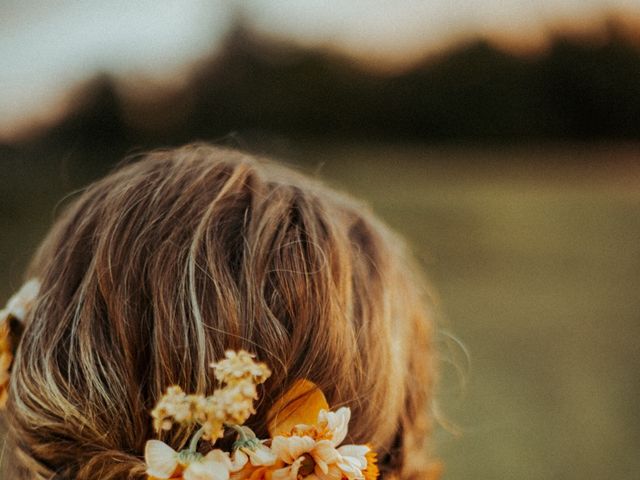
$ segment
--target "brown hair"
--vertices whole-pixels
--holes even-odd
[[[378,452],[383,478],[423,479],[428,455],[424,448],[430,421],[429,404],[433,381],[432,324],[425,306],[422,284],[402,242],[360,204],[293,171],[232,150],[198,144],[173,150],[153,152],[123,167],[88,188],[57,221],[35,257],[29,273],[42,281],[42,288],[19,345],[12,374],[7,417],[11,450],[8,479],[145,479],[142,453],[146,440],[155,438],[149,412],[166,388],[174,383],[191,392],[211,392],[216,384],[208,365],[227,349],[249,349],[274,372],[262,390],[258,410],[248,425],[265,437],[268,407],[298,378],[309,378],[323,389],[332,407],[348,404],[353,413],[349,434],[354,443],[370,442]],[[163,434],[163,439],[177,448],[182,446],[190,433],[178,430]]]

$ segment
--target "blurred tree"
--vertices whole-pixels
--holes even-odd
[[[368,69],[354,60],[323,49],[306,49],[288,42],[258,35],[240,23],[229,34],[222,51],[203,60],[193,72],[183,91],[166,94],[161,91],[142,102],[107,75],[99,75],[81,90],[64,118],[47,130],[27,139],[19,146],[80,151],[114,159],[130,149],[182,143],[199,139],[216,139],[235,131],[243,136],[247,132],[340,139],[396,139],[406,141],[462,141],[505,142],[566,139],[594,140],[609,139],[640,139],[640,46],[637,38],[620,22],[607,20],[604,35],[584,38],[559,33],[550,39],[550,48],[541,54],[526,56],[503,51],[484,39],[467,42],[424,61],[405,72],[381,74]]]

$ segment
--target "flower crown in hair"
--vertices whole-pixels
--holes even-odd
[[[244,351],[227,351],[224,359],[211,365],[222,386],[210,396],[185,394],[178,386],[170,387],[152,412],[156,431],[169,430],[175,425],[199,427],[186,448],[178,452],[159,440],[149,440],[144,448],[149,480],[168,479],[201,480],[372,480],[378,477],[375,452],[367,445],[342,445],[348,430],[351,410],[346,406],[331,412],[323,394],[314,383],[306,380],[297,381],[270,409],[268,428],[270,439],[259,439],[244,423],[255,412],[253,403],[257,398],[257,385],[266,381],[271,372],[265,364],[256,362],[251,354]],[[236,439],[230,451],[215,448],[215,444],[227,431],[235,435]],[[201,441],[208,442],[209,453],[202,454],[199,445]]]
[[[4,408],[8,397],[8,391],[11,369],[15,352],[24,324],[24,322],[31,309],[40,289],[40,281],[33,279],[23,285],[21,289],[13,296],[9,300],[4,309],[0,310],[0,409]]]
[[[244,424],[255,411],[253,402],[258,398],[257,385],[264,383],[271,373],[267,365],[255,361],[253,355],[243,351],[227,351],[224,359],[211,365],[221,387],[209,396],[185,393],[179,386],[169,387],[152,412],[156,432],[171,430],[176,425],[199,428],[191,438],[188,447],[178,452],[160,440],[149,440],[146,445],[145,456],[148,480],[300,480],[373,480],[379,476],[375,452],[367,445],[344,445],[351,413],[347,406],[331,411],[323,394],[317,386],[308,380],[299,380],[280,398],[272,405],[268,414],[269,439],[258,439],[254,432]],[[26,283],[8,302],[5,308],[0,311],[0,408],[4,407],[7,399],[11,368],[26,318],[32,309],[40,289],[40,281],[33,279]],[[216,447],[216,441],[229,432],[237,437],[229,452]]]

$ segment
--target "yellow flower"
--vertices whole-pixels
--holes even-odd
[[[379,475],[379,470],[377,464],[377,454],[371,449],[367,452],[366,457],[367,464],[366,468],[362,471],[363,477],[364,475],[365,480],[376,480]]]

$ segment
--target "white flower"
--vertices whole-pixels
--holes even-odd
[[[146,472],[151,478],[163,480],[172,478],[182,468],[182,479],[187,480],[229,480],[231,471],[233,466],[228,453],[217,449],[210,452],[204,457],[194,452],[183,451],[179,453],[169,446],[158,440],[148,440],[145,449],[145,459],[148,467]]]
[[[341,461],[338,462],[336,466],[339,471],[350,480],[357,479],[363,479],[362,470],[366,469],[367,465],[366,455],[370,450],[368,446],[364,445],[345,445],[338,448],[341,457]]]
[[[187,467],[183,473],[184,480],[229,480],[232,466],[228,453],[216,449],[208,453],[202,460],[191,462]]]
[[[0,311],[0,321],[6,321],[8,318],[13,317],[22,322],[24,321],[35,300],[36,299],[40,289],[40,282],[36,279],[31,279],[22,286],[20,290],[9,299],[4,309]]]
[[[278,458],[279,458],[288,464],[292,464],[300,457],[306,453],[309,453],[314,447],[317,441],[308,436],[299,436],[295,435],[290,437],[278,436],[272,440],[271,448]]]
[[[234,466],[233,471],[237,471],[244,467],[249,461],[254,467],[263,466],[271,466],[276,462],[277,458],[273,451],[268,447],[261,443],[257,447],[253,448],[247,447],[240,447],[234,452],[233,461]]]
[[[272,473],[272,480],[298,480],[298,474],[304,460],[304,457],[301,457],[287,467],[283,468],[277,470]]]
[[[344,440],[347,434],[351,413],[349,407],[341,407],[335,412],[321,410],[318,416],[318,425],[326,425],[326,427],[331,433],[330,442],[335,446],[340,445]]]
[[[292,436],[277,436],[272,440],[271,449],[276,456],[289,466],[274,472],[273,480],[295,480],[302,469],[304,478],[324,480],[339,480],[346,477],[350,480],[358,480],[365,479],[361,471],[367,467],[366,454],[370,448],[362,445],[346,445],[338,447],[346,437],[350,418],[350,408],[343,407],[334,412],[323,410],[319,413],[316,425],[296,425]]]

